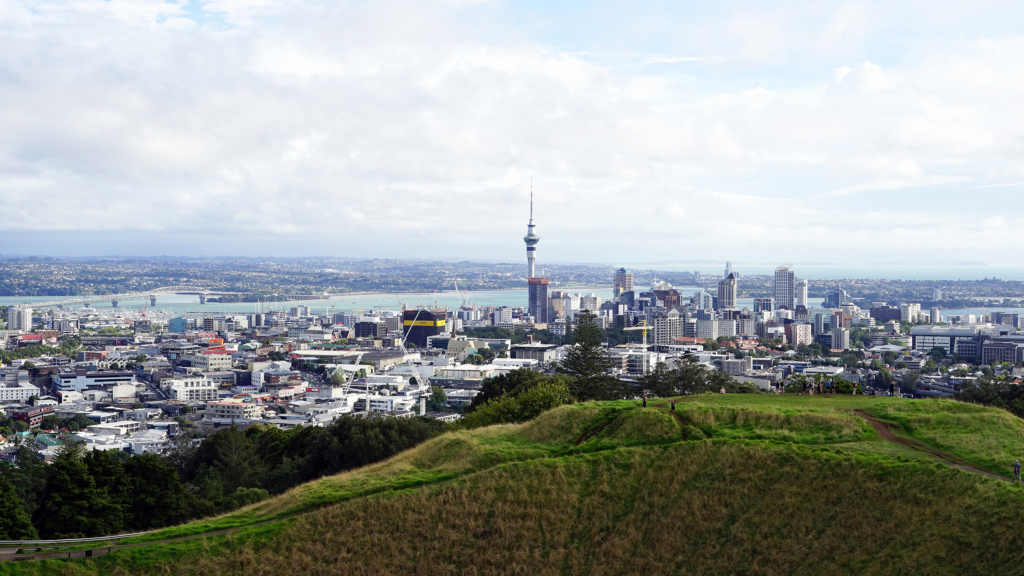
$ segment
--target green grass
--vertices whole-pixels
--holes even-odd
[[[221,517],[164,530],[132,541],[143,542],[242,527],[232,534],[127,549],[93,560],[0,563],[1,574],[180,574],[461,573],[584,574],[623,573],[991,573],[1003,563],[1017,565],[1018,527],[1024,519],[1024,489],[937,464],[926,454],[883,439],[851,410],[859,409],[901,425],[907,435],[986,468],[1003,461],[1024,436],[1022,422],[1002,411],[944,401],[913,401],[864,397],[812,397],[753,395],[708,395],[680,400],[674,416],[660,399],[645,409],[626,401],[562,406],[528,423],[448,433],[382,463],[306,484],[280,496]]]

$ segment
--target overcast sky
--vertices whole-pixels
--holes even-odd
[[[694,260],[754,262],[958,261],[1024,267],[1020,244],[1024,191],[1024,4],[1017,2],[559,2],[218,0],[210,1],[0,1],[0,254],[99,255],[312,255],[523,260],[530,182],[534,182],[540,261],[635,262]]]

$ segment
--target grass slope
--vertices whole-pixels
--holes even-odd
[[[15,574],[431,574],[560,574],[685,573],[814,574],[826,572],[869,574],[987,574],[1019,566],[1024,492],[1018,487],[936,464],[921,453],[880,439],[863,420],[847,411],[858,408],[899,425],[907,435],[979,465],[1003,471],[1024,434],[1020,421],[999,411],[945,401],[913,402],[887,399],[708,395],[684,400],[673,415],[660,400],[644,411],[634,402],[591,403],[558,408],[527,424],[449,433],[383,463],[304,485],[280,497],[217,519],[189,524],[146,537],[151,540],[244,525],[232,534],[126,549],[95,560],[0,563],[0,571]],[[259,527],[253,523],[282,519]]]

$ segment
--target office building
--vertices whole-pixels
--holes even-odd
[[[695,310],[709,310],[713,309],[713,304],[711,295],[704,291],[698,291],[693,294],[691,302]]]
[[[588,310],[594,314],[598,314],[601,308],[602,303],[602,299],[593,293],[586,296],[581,296],[580,301],[580,310]]]
[[[759,297],[754,299],[754,313],[765,312],[774,312],[774,299],[770,297]]]
[[[719,336],[719,329],[718,320],[711,319],[709,320],[697,320],[696,325],[696,337],[711,340],[716,340]]]
[[[549,311],[548,292],[549,279],[546,277],[532,277],[528,279],[529,296],[528,314],[534,318],[534,322],[539,323],[549,323],[548,313]]]
[[[838,328],[832,330],[831,348],[837,350],[846,350],[850,348],[850,331],[845,328]]]
[[[422,348],[426,348],[428,337],[438,335],[446,331],[447,311],[441,310],[413,309],[403,311],[403,329],[408,342]]]
[[[808,281],[805,279],[801,279],[796,284],[796,306],[806,308],[808,303]]]
[[[816,313],[813,319],[813,323],[812,334],[816,337],[820,335],[825,334],[824,323],[824,313]]]
[[[662,309],[652,313],[651,323],[653,327],[652,339],[648,341],[655,345],[664,346],[675,344],[675,339],[682,336],[679,319],[679,314],[677,310],[670,310],[666,311]]]
[[[930,310],[930,321],[933,325],[941,322],[941,314],[940,309],[936,307],[932,307]]]
[[[723,276],[723,278],[727,278],[731,275],[733,275],[733,269],[730,261],[727,261],[726,264],[725,270]]]
[[[851,301],[848,294],[844,289],[834,289],[826,292],[825,301],[824,299],[823,307],[828,308],[839,308]]]
[[[796,284],[795,275],[789,265],[776,268],[774,279],[774,296],[775,304],[778,308],[792,310],[795,306],[795,292]]]
[[[632,271],[620,267],[615,273],[614,279],[613,294],[614,296],[618,296],[626,292],[632,292],[634,288],[634,280]]]
[[[736,308],[737,293],[738,289],[737,285],[738,283],[734,274],[730,272],[724,279],[719,282],[718,289],[718,309],[731,309]]]

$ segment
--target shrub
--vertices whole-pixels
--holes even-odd
[[[507,395],[488,401],[466,416],[463,422],[463,426],[470,428],[506,423],[518,423],[532,419],[548,409],[572,402],[568,386],[563,383],[555,381],[541,381],[516,396]]]

